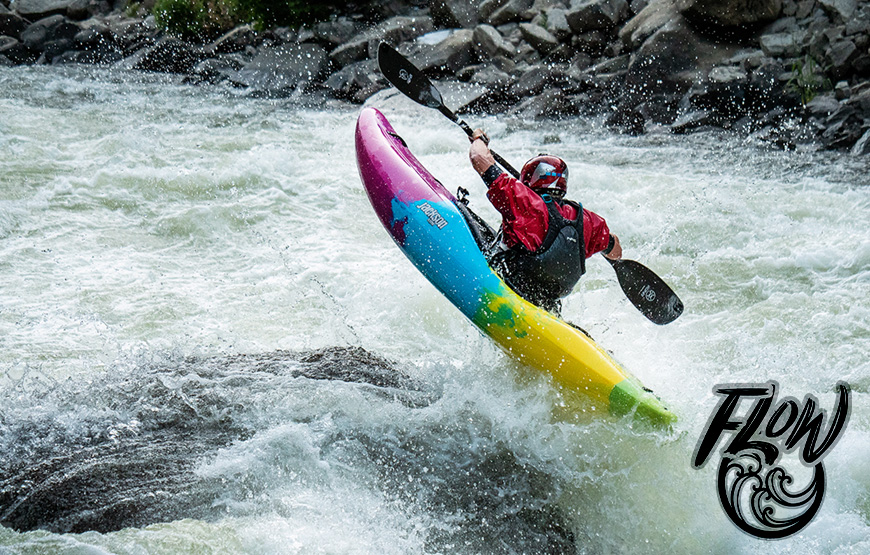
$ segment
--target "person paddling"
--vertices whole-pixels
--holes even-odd
[[[622,250],[618,237],[610,232],[605,220],[576,202],[566,199],[568,171],[566,163],[556,156],[540,155],[529,160],[522,168],[519,179],[510,176],[498,166],[487,144],[488,140],[484,132],[478,128],[470,138],[471,142],[469,157],[472,165],[488,187],[487,197],[502,217],[500,250],[489,259],[491,264],[511,288],[528,301],[557,314],[561,311],[561,299],[569,294],[585,272],[585,260],[600,251],[611,260],[621,260]]]

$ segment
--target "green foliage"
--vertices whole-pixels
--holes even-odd
[[[262,29],[283,26],[295,27],[324,19],[336,11],[343,2],[329,1],[314,2],[298,0],[158,0],[153,9],[157,24],[163,29],[173,34],[189,39],[198,39],[205,40],[241,24],[251,23],[255,28]]]
[[[259,28],[268,28],[278,26],[288,26],[293,27],[327,18],[331,12],[330,2],[315,2],[296,0],[281,0],[277,1],[259,0],[235,0],[237,18],[243,21],[252,23]]]
[[[799,96],[801,101],[804,106],[810,102],[820,91],[832,89],[831,81],[825,75],[824,70],[820,67],[812,56],[806,55],[803,59],[799,59],[794,62],[792,66],[792,75],[786,86],[787,90]]]

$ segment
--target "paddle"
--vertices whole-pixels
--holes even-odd
[[[440,92],[422,72],[407,59],[387,43],[381,41],[378,51],[378,64],[381,71],[388,81],[406,96],[422,105],[439,110],[442,114],[461,127],[470,138],[473,134],[472,128],[445,105]],[[519,172],[494,151],[490,150],[496,162],[515,177],[519,178]]]
[[[683,312],[683,304],[667,284],[650,269],[633,260],[608,260],[616,272],[619,283],[630,302],[643,314],[654,323],[661,325],[666,324],[676,319]],[[473,134],[471,127],[445,106],[440,92],[424,74],[406,58],[385,42],[381,42],[378,51],[378,64],[381,71],[388,81],[404,94],[421,105],[436,109],[462,128],[470,138]],[[520,173],[500,156],[490,150],[496,162],[518,179]]]
[[[682,302],[669,286],[654,272],[642,264],[633,260],[626,259],[612,260],[605,257],[615,270],[620,285],[629,301],[645,316],[655,324],[662,325],[670,323],[682,314],[684,307]]]

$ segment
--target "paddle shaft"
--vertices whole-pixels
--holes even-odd
[[[438,110],[461,128],[467,134],[470,139],[473,135],[473,131],[470,126],[442,103]],[[519,178],[520,174],[515,168],[502,157],[494,151],[490,149],[490,152],[498,164],[516,178]]]

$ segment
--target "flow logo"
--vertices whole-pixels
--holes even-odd
[[[412,82],[413,76],[408,71],[404,69],[400,69],[399,74],[399,78],[410,85],[411,80]]]
[[[845,429],[849,416],[851,392],[847,383],[837,383],[837,402],[829,419],[813,395],[807,393],[802,404],[794,397],[785,397],[777,402],[778,383],[772,381],[765,384],[719,384],[712,391],[721,397],[696,446],[693,456],[693,468],[703,468],[723,434],[734,433],[733,437],[722,450],[718,473],[718,496],[723,509],[735,525],[746,533],[762,539],[780,539],[797,533],[814,518],[824,500],[825,474],[822,460],[832,449]],[[781,464],[781,454],[797,451],[802,465],[813,471],[806,486],[796,486],[794,476]],[[752,403],[742,417],[735,414],[744,399]]]

